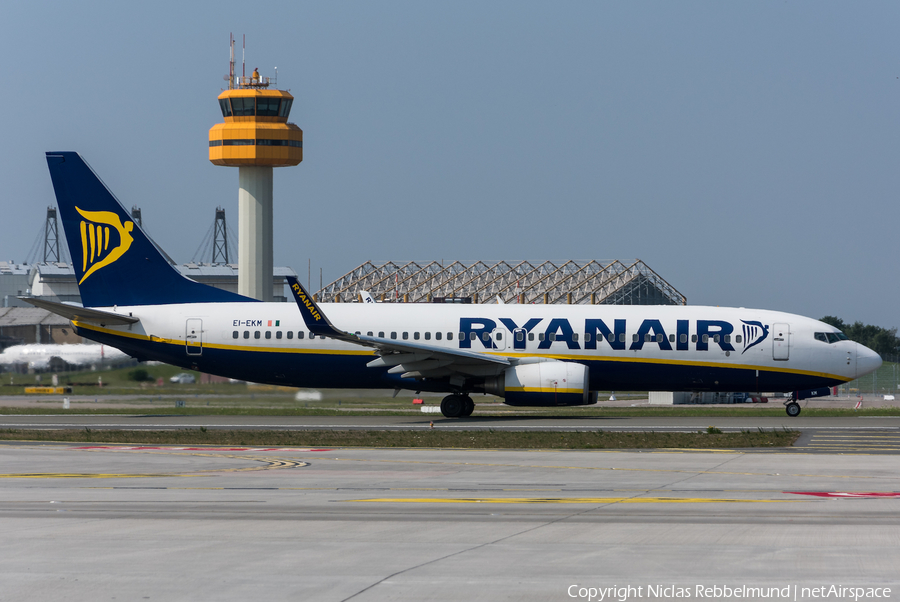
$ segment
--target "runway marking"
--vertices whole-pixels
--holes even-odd
[[[747,499],[709,498],[660,498],[655,498],[378,498],[347,500],[345,501],[350,502],[391,503],[431,503],[464,504],[480,503],[491,504],[615,504],[638,503],[793,503],[801,500],[769,500]]]
[[[791,494],[817,496],[820,497],[843,498],[900,498],[900,492],[835,492],[793,491],[786,491],[783,493]]]
[[[185,474],[121,474],[77,473],[15,473],[13,474],[0,474],[0,478],[85,478],[96,479],[119,478],[135,478],[158,477],[179,477],[192,476]]]
[[[799,447],[803,448],[834,453],[853,454],[880,452],[900,452],[900,433],[881,429],[881,432],[873,432],[863,433],[844,430],[842,431],[822,433],[814,432],[806,444]]]
[[[227,455],[195,454],[176,454],[180,455],[204,456],[220,458],[240,459],[266,463],[266,466],[253,466],[238,468],[226,468],[198,470],[182,473],[157,473],[135,474],[100,473],[18,473],[0,474],[0,479],[27,478],[85,478],[89,479],[102,478],[150,478],[173,477],[203,477],[218,473],[227,473],[260,471],[281,469],[298,468],[309,466],[307,462],[296,460],[288,460],[277,458],[263,458]]]

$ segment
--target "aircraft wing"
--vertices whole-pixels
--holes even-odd
[[[101,310],[86,308],[40,299],[25,297],[18,298],[40,308],[44,309],[73,321],[87,322],[104,325],[124,325],[136,323],[140,320],[134,317]]]
[[[363,346],[377,349],[380,357],[368,363],[368,367],[390,367],[388,373],[400,373],[402,378],[431,377],[448,376],[455,373],[484,376],[496,374],[512,364],[510,359],[502,356],[456,349],[452,349],[413,342],[366,336],[347,332],[336,328],[322,312],[316,303],[294,276],[288,276],[287,280],[308,329],[315,334]]]

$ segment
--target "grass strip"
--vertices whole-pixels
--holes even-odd
[[[294,447],[395,447],[527,449],[654,449],[667,448],[720,449],[789,447],[796,441],[800,431],[780,430],[767,431],[763,430],[719,433],[621,432],[599,430],[587,432],[561,432],[455,431],[437,429],[424,431],[347,430],[276,431],[200,429],[137,431],[77,429],[63,430],[30,430],[10,429],[0,430],[0,440],[27,441],[164,445],[222,445]]]

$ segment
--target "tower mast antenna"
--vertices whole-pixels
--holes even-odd
[[[233,31],[230,35],[230,50],[229,73],[229,89],[234,89],[235,82],[234,63],[234,42]]]

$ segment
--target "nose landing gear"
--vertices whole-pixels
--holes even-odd
[[[801,408],[799,404],[795,401],[790,401],[785,403],[785,407],[787,415],[791,417],[797,417],[801,412]]]

